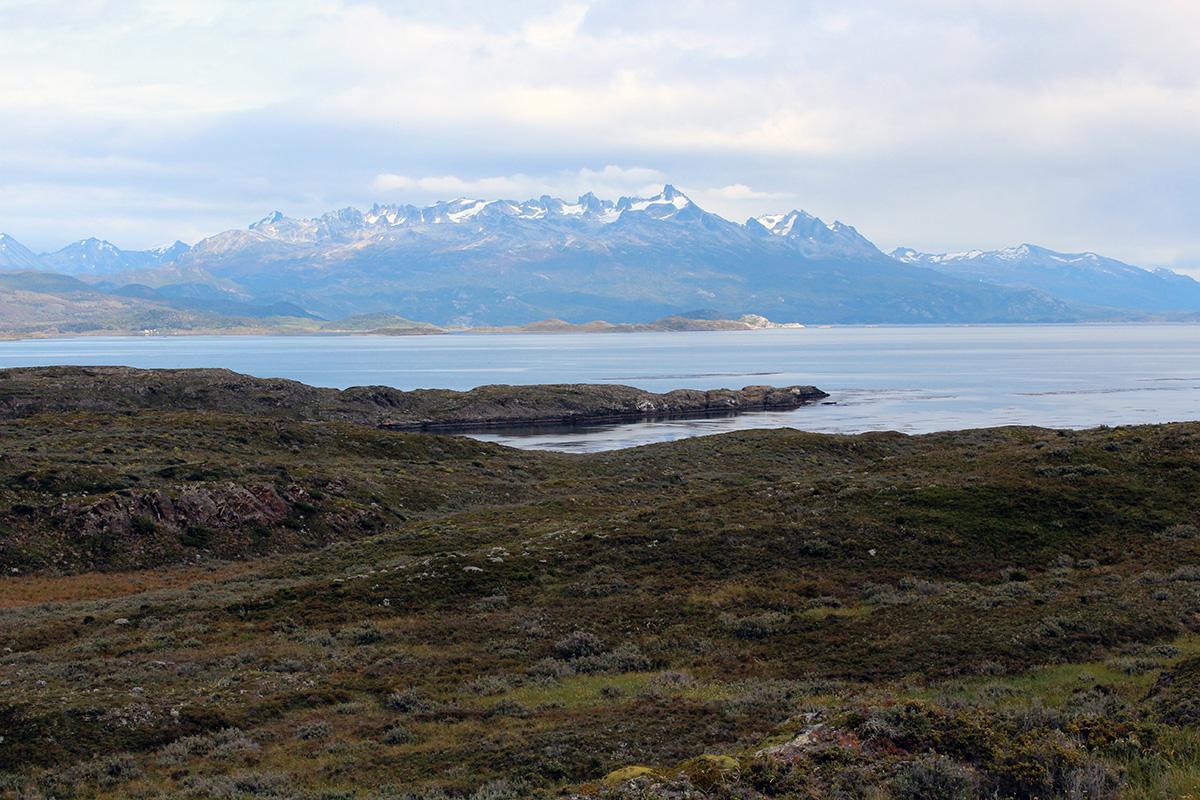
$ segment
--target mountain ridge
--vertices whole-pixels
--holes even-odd
[[[910,248],[897,248],[890,255],[906,263],[929,266],[952,276],[998,284],[1020,286],[1046,292],[1072,302],[1120,308],[1131,306],[1149,311],[1175,311],[1200,309],[1200,283],[1187,276],[1163,269],[1147,270],[1090,252],[1067,254],[1026,243],[1018,246],[992,251],[973,250],[965,252],[935,255],[918,252]]]
[[[825,222],[801,211],[736,224],[705,211],[668,183],[654,198],[622,197],[615,203],[584,194],[574,203],[547,197],[523,202],[461,198],[426,206],[375,206],[366,214],[350,207],[309,220],[295,220],[275,212],[244,230],[223,232],[198,243],[176,263],[198,265],[217,277],[231,280],[261,299],[287,300],[327,317],[384,311],[441,325],[513,325],[553,317],[576,323],[602,318],[617,322],[639,322],[718,302],[731,314],[753,313],[787,322],[891,322],[1066,321],[1078,317],[1066,304],[1034,291],[978,286],[891,259],[849,225]]]
[[[1148,271],[1093,254],[1062,254],[1034,246],[936,256],[901,247],[887,255],[848,223],[828,222],[801,210],[759,216],[738,224],[706,211],[669,183],[656,196],[603,200],[588,192],[572,202],[546,195],[525,201],[459,198],[423,206],[374,204],[366,213],[350,206],[310,219],[295,219],[276,211],[242,229],[223,231],[189,246],[182,243],[145,251],[123,251],[100,239],[85,239],[52,254],[36,255],[10,237],[0,238],[0,268],[50,269],[82,275],[100,290],[116,291],[131,284],[145,284],[165,296],[266,306],[290,304],[308,315],[329,319],[376,313],[393,314],[445,327],[518,326],[554,317],[576,325],[600,318],[619,324],[641,323],[712,306],[734,317],[750,313],[795,324],[1053,322],[1127,318],[1167,312],[1200,312],[1200,283],[1167,270]]]

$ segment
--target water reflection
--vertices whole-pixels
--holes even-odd
[[[571,452],[598,452],[740,430],[771,428],[790,428],[809,432],[854,434],[872,431],[896,431],[909,434],[1003,426],[1033,426],[1061,429],[1080,429],[1106,425],[1129,425],[1200,419],[1200,379],[1187,379],[1174,386],[1130,386],[1080,390],[1029,392],[955,392],[915,389],[887,390],[855,389],[832,392],[828,401],[785,411],[757,411],[706,418],[648,420],[633,422],[499,430],[465,434],[477,439],[525,449]]]
[[[699,416],[675,415],[628,421],[509,427],[497,430],[458,432],[471,438],[499,443],[524,449],[548,450],[568,452],[592,452],[624,448],[744,429],[789,427],[795,419],[793,415],[806,407],[794,410],[776,411],[715,412]]]

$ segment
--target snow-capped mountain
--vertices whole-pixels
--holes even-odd
[[[747,222],[747,227],[756,222],[770,234],[785,238],[807,254],[837,254],[852,256],[878,253],[877,248],[853,228],[838,221],[828,224],[806,212],[794,210],[786,214],[760,216]]]
[[[642,322],[697,309],[715,309],[731,315],[758,314],[780,322],[820,323],[1065,321],[1114,317],[1113,309],[1200,310],[1200,283],[1167,271],[1149,272],[1091,254],[1065,255],[1030,246],[992,253],[969,253],[935,256],[902,249],[888,257],[849,224],[824,221],[803,211],[766,215],[738,224],[707,212],[670,184],[652,197],[623,197],[613,202],[586,193],[572,202],[547,196],[523,201],[462,198],[425,205],[375,205],[365,212],[349,207],[310,219],[295,219],[276,212],[242,229],[218,233],[189,248],[183,244],[143,251],[123,251],[95,238],[73,244],[54,254],[36,256],[6,237],[0,239],[0,264],[83,273],[101,291],[154,293],[171,302],[235,303],[256,308],[284,302],[329,319],[383,312],[441,325],[518,324],[554,317],[570,321]]]
[[[50,268],[34,253],[8,234],[0,234],[0,269],[46,270]]]
[[[943,321],[1071,318],[1067,306],[1042,294],[968,284],[890,259],[848,224],[826,223],[800,210],[736,224],[706,211],[669,184],[653,197],[622,197],[614,203],[587,193],[573,202],[547,196],[523,201],[461,198],[425,206],[377,204],[365,213],[349,207],[314,219],[293,219],[276,212],[242,230],[228,231],[201,241],[175,265],[200,267],[262,301],[286,300],[329,318],[384,311],[439,324],[518,324],[552,316],[568,320],[643,321],[698,308],[719,308],[730,313],[756,313],[782,321]]]
[[[735,224],[705,211],[670,184],[652,198],[622,197],[615,204],[587,193],[572,203],[549,196],[523,201],[460,198],[419,208],[411,205],[375,205],[365,214],[351,207],[310,219],[293,219],[276,212],[240,231],[228,231],[200,242],[184,261],[205,261],[260,247],[279,253],[344,246],[388,248],[419,241],[428,244],[436,241],[446,248],[495,250],[500,247],[609,250],[613,247],[658,240],[660,244],[680,244],[689,238],[713,240],[752,249],[767,247],[814,257],[884,258],[882,253],[850,226],[837,222],[828,225],[802,211]]]
[[[935,255],[904,248],[893,251],[892,257],[909,264],[927,266],[949,275],[993,284],[1036,289],[1075,303],[1158,312],[1200,309],[1200,284],[1191,278],[1165,269],[1147,270],[1089,252],[1072,254],[1061,253],[1029,244],[995,251],[974,251]]]
[[[181,241],[142,251],[125,251],[106,241],[94,238],[89,238],[71,244],[53,253],[42,253],[40,257],[46,268],[65,274],[107,275],[127,270],[152,268],[173,261],[191,249]]]

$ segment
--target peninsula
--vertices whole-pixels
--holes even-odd
[[[146,370],[121,366],[58,366],[15,368],[0,371],[0,419],[69,411],[110,412],[145,410],[199,410],[284,416],[310,421],[333,421],[372,425],[391,430],[443,430],[555,424],[693,416],[795,408],[830,396],[814,386],[748,386],[738,390],[677,390],[660,394],[622,385],[594,384],[559,384],[526,386],[488,385],[465,391],[426,389],[405,391],[385,386],[352,387],[344,390],[316,387],[285,379],[255,377],[217,368]]]

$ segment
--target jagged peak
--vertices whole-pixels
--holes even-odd
[[[792,235],[799,222],[805,236],[811,236],[811,231],[818,227],[829,227],[821,220],[805,211],[793,209],[792,211],[780,214],[773,214],[763,215],[754,219],[772,234],[786,237]]]
[[[279,211],[275,211],[257,222],[250,225],[248,229],[253,230],[278,223],[285,219],[284,215]]]

